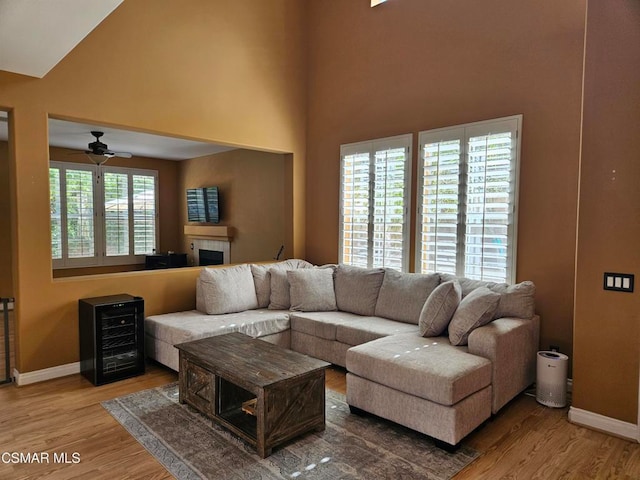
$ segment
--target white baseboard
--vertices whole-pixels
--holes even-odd
[[[57,366],[36,371],[21,373],[16,369],[14,367],[13,371],[15,382],[18,386],[21,386],[44,381],[74,374],[80,373],[80,362],[73,363]]]
[[[639,441],[638,434],[638,426],[634,424],[622,421],[584,410],[573,407],[570,407],[568,417],[570,422],[596,430],[600,431],[635,442]]]

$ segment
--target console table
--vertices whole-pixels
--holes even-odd
[[[157,253],[159,254],[147,255],[145,257],[145,269],[160,269],[184,267],[187,267],[187,253]]]

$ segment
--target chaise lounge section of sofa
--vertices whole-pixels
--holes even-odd
[[[147,355],[177,371],[178,367],[177,343],[237,331],[347,368],[347,400],[354,411],[371,413],[417,430],[451,446],[455,445],[534,381],[536,352],[538,348],[539,317],[535,315],[534,286],[530,281],[510,285],[460,278],[447,274],[422,274],[402,273],[389,269],[331,265],[316,267],[302,260],[288,260],[280,263],[203,269],[196,285],[196,310],[151,316],[145,320]]]

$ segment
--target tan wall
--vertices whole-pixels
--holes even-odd
[[[0,298],[9,298],[13,297],[12,264],[11,218],[10,171],[8,142],[0,141]]]
[[[220,224],[233,227],[233,237],[230,249],[231,263],[271,260],[285,241],[286,236],[285,221],[285,160],[284,155],[240,149],[181,162],[180,209],[181,225],[187,225],[186,204],[186,188],[218,186],[220,199]],[[189,239],[183,235],[181,251],[191,254]]]
[[[418,131],[523,113],[518,242],[517,278],[533,280],[537,287],[537,309],[542,317],[541,346],[555,344],[571,355],[581,90],[585,0],[531,0],[512,2],[494,0],[449,2],[420,0],[392,1],[370,9],[367,1],[329,2],[318,0],[310,2],[308,150],[307,177],[307,260],[318,263],[338,261],[339,148],[341,144],[413,132],[416,144]]]
[[[19,275],[13,289],[17,300],[17,368],[22,373],[78,361],[77,300],[84,297],[123,292],[144,296],[148,314],[193,308],[197,269],[116,274],[78,278],[52,279],[49,238],[42,228],[49,223],[47,115],[273,151],[292,153],[286,169],[293,181],[286,186],[288,240],[295,255],[304,256],[305,71],[305,44],[303,29],[306,17],[306,3],[293,0],[256,1],[252,0],[192,0],[184,3],[165,0],[140,0],[123,3],[42,80],[0,72],[0,105],[13,109],[15,136],[13,162],[16,178],[16,221],[13,226],[18,242],[12,247]]]
[[[574,348],[575,352],[573,406],[634,424],[638,422],[638,385],[640,354],[640,284],[636,283],[634,294],[603,291],[603,272],[633,273],[639,283],[640,265],[640,95],[640,5],[636,0],[591,0],[589,4],[586,49],[585,90],[581,176]]]

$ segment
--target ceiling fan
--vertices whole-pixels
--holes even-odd
[[[112,157],[131,158],[132,154],[128,152],[117,152],[110,150],[106,144],[100,141],[100,139],[104,134],[104,132],[98,131],[91,131],[91,135],[93,135],[96,140],[88,144],[88,150],[83,151],[91,160],[98,165],[102,164]]]

